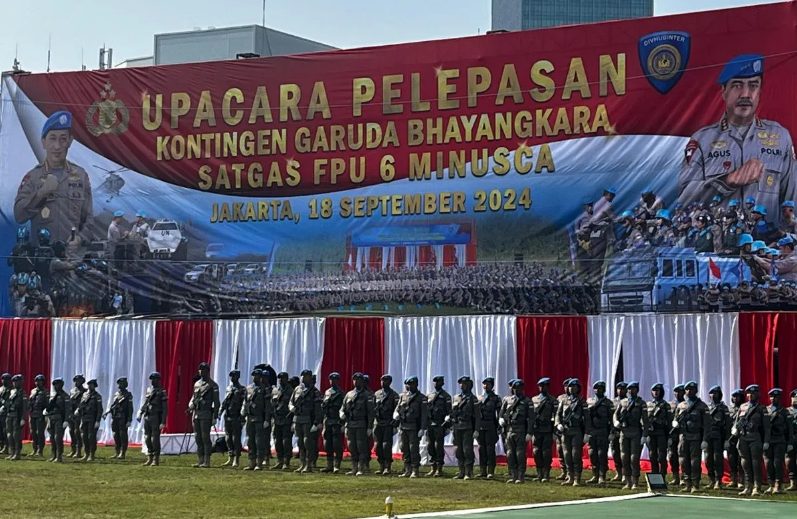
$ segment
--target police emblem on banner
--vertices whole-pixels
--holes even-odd
[[[129,122],[129,111],[122,101],[116,98],[116,94],[110,83],[106,83],[100,93],[100,99],[96,100],[88,109],[86,115],[86,126],[93,136],[99,136],[105,134],[121,134],[127,130]]]
[[[681,78],[689,60],[691,41],[690,35],[685,32],[662,31],[643,36],[639,41],[638,50],[641,67],[650,84],[660,93],[665,94],[671,90]]]

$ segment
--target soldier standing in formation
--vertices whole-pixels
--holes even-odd
[[[392,419],[400,396],[391,388],[392,376],[384,373],[381,378],[381,388],[374,395],[375,406],[374,437],[377,458],[380,466],[380,473],[384,475],[391,475],[393,438],[396,431],[397,422]]]
[[[484,393],[479,399],[479,410],[480,416],[477,442],[479,450],[480,473],[477,477],[493,479],[495,474],[496,460],[496,447],[498,440],[498,415],[501,405],[501,399],[494,391],[494,377],[486,377],[482,383]]]
[[[793,389],[790,395],[791,399],[791,405],[788,409],[792,426],[792,431],[791,442],[787,448],[787,467],[790,483],[788,491],[797,491],[797,389]]]
[[[724,472],[724,461],[723,450],[730,450],[729,442],[731,426],[730,412],[726,404],[722,401],[723,393],[719,385],[710,388],[709,393],[711,400],[708,405],[708,429],[707,438],[708,448],[706,452],[706,462],[710,486],[717,491],[722,488],[722,480]]]
[[[615,470],[615,475],[612,480],[614,483],[620,481],[625,484],[625,479],[623,473],[623,465],[620,438],[620,431],[614,425],[614,420],[612,416],[612,428],[610,431],[609,438]],[[616,383],[615,388],[615,395],[613,401],[613,409],[616,411],[619,407],[622,400],[626,398],[627,394],[627,382],[621,381]]]
[[[512,383],[512,394],[504,399],[499,414],[499,424],[505,433],[505,445],[509,476],[507,483],[521,484],[525,482],[526,460],[526,444],[531,441],[535,421],[534,406],[524,393],[524,381],[516,378]]]
[[[318,429],[323,417],[321,408],[322,396],[313,383],[313,373],[309,370],[302,370],[301,375],[301,384],[295,388],[290,400],[289,408],[293,416],[294,430],[299,448],[300,466],[294,471],[300,473],[313,473],[313,462],[317,448]]]
[[[622,456],[622,464],[625,483],[623,489],[637,490],[638,486],[640,473],[640,456],[642,447],[647,441],[645,434],[649,429],[648,415],[645,401],[638,396],[639,382],[633,381],[628,383],[628,396],[621,400],[615,411],[614,418],[614,427],[620,431],[620,445]]]
[[[243,423],[242,410],[247,393],[247,388],[240,384],[240,371],[236,369],[229,372],[230,382],[226,390],[225,397],[220,406],[220,412],[224,417],[225,436],[228,452],[228,460],[221,466],[231,466],[235,468],[239,466],[241,452],[242,450],[242,435]],[[269,401],[271,397],[269,393],[268,397]]]
[[[374,403],[370,392],[366,389],[364,375],[357,371],[352,377],[354,388],[345,395],[340,412],[340,418],[344,425],[352,462],[352,469],[346,474],[360,476],[368,471],[368,461],[370,456],[369,439],[373,434],[374,412]]]
[[[30,395],[29,400],[29,405],[30,415],[29,417],[31,440],[33,451],[29,456],[33,457],[36,456],[42,457],[45,444],[45,431],[46,427],[44,411],[45,412],[48,400],[48,394],[45,388],[45,378],[43,374],[39,374],[34,378],[35,386]]]
[[[292,453],[292,422],[293,418],[290,409],[290,402],[294,388],[289,383],[289,374],[286,372],[280,372],[277,376],[278,382],[277,386],[272,390],[272,406],[274,410],[274,438],[277,461],[272,470],[289,470]]]
[[[447,420],[453,432],[453,438],[458,466],[458,472],[453,479],[463,479],[467,480],[473,478],[473,466],[475,462],[473,443],[479,436],[481,416],[479,399],[472,392],[473,382],[469,376],[463,376],[458,379],[461,392],[453,397],[451,413]]]
[[[103,411],[102,396],[96,391],[97,385],[96,379],[92,379],[87,382],[88,389],[83,395],[77,409],[74,414],[80,420],[81,434],[85,451],[82,461],[94,461],[97,447],[97,435]]]
[[[738,437],[738,446],[745,477],[745,486],[739,494],[743,496],[760,495],[761,491],[762,475],[761,461],[763,452],[769,449],[770,435],[770,421],[765,407],[759,403],[759,385],[751,384],[745,390],[747,401],[740,406],[739,413],[731,431],[733,436]]]
[[[59,463],[63,463],[64,435],[64,431],[67,424],[67,418],[72,415],[71,402],[69,396],[63,389],[64,383],[63,378],[57,378],[52,381],[53,391],[48,401],[45,411],[47,419],[47,427],[51,443],[52,457],[47,461]]]
[[[673,418],[673,412],[669,404],[664,398],[664,386],[660,382],[651,386],[651,391],[652,401],[648,402],[648,414],[650,426],[649,433],[649,442],[648,446],[651,465],[651,472],[661,474],[665,478],[667,473],[667,458],[668,440],[669,432]]]
[[[678,428],[674,427],[670,431],[668,443],[669,447],[669,458],[670,470],[673,475],[673,479],[670,482],[671,485],[681,485],[681,475],[682,471],[680,461],[680,440],[681,436]],[[684,401],[685,391],[683,384],[678,384],[672,389],[675,396],[675,400],[669,403],[674,416],[675,411],[680,403]]]
[[[266,411],[263,426],[265,438],[264,447],[264,458],[260,465],[264,468],[270,468],[272,446],[271,441],[274,422],[274,408],[272,399],[273,389],[272,380],[276,380],[276,374],[273,368],[268,364],[259,364],[254,368],[262,371],[261,382],[266,398],[265,405]],[[316,459],[313,460],[314,465],[317,458],[317,449],[316,451]]]
[[[329,375],[330,387],[325,391],[322,402],[323,422],[323,432],[324,446],[327,456],[327,466],[320,471],[326,473],[332,472],[337,474],[340,470],[340,467],[343,455],[343,434],[341,424],[341,411],[345,394],[339,386],[340,376],[339,372],[334,372]]]
[[[115,459],[125,459],[128,446],[128,430],[132,422],[134,412],[133,407],[133,397],[131,393],[127,388],[128,382],[126,377],[120,377],[117,381],[118,389],[114,395],[109,408],[105,414],[110,414],[112,418],[112,424],[111,422],[115,448]]]
[[[432,469],[425,475],[432,477],[442,477],[445,458],[445,453],[444,440],[447,432],[445,424],[445,417],[449,415],[451,411],[452,400],[450,394],[443,388],[445,381],[443,375],[433,376],[434,391],[428,394],[427,398],[429,413],[429,424],[427,444],[428,457],[432,465]]]
[[[537,468],[537,479],[541,482],[547,482],[550,478],[550,474],[552,462],[553,427],[554,416],[557,408],[556,402],[549,392],[550,378],[542,377],[538,381],[539,394],[532,398],[535,419],[533,430],[533,454]]]
[[[593,472],[593,477],[586,483],[595,483],[601,486],[605,486],[608,467],[608,457],[609,437],[612,425],[612,419],[614,408],[612,401],[605,396],[606,385],[605,381],[597,381],[592,385],[596,395],[587,401],[587,428],[589,432],[589,454]]]
[[[166,390],[161,387],[161,375],[157,372],[152,372],[149,377],[151,385],[147,390],[144,401],[138,413],[137,421],[144,421],[145,444],[147,448],[148,458],[144,466],[158,466],[160,461],[161,445],[160,434],[165,429],[168,413],[168,400]]]
[[[400,445],[404,466],[404,471],[399,477],[417,478],[419,474],[420,462],[420,440],[427,432],[429,416],[427,397],[418,390],[418,377],[410,377],[405,380],[405,390],[400,396],[393,418],[398,422],[400,433]]]
[[[267,415],[271,401],[262,383],[263,373],[261,369],[256,368],[251,371],[252,383],[247,386],[242,415],[246,422],[247,441],[249,464],[243,470],[262,470],[261,466],[265,458],[265,446],[266,440],[264,426],[265,421],[271,417]]]
[[[6,421],[7,441],[9,452],[8,460],[19,460],[21,457],[22,445],[22,429],[28,409],[28,402],[23,387],[23,376],[20,374],[15,374],[11,379],[13,386],[5,403],[6,413]]]
[[[564,457],[564,447],[561,434],[559,431],[554,428],[553,430],[553,434],[556,440],[557,452],[561,470],[561,472],[555,479],[559,481],[565,481],[568,477],[567,465],[566,465]],[[566,399],[568,395],[568,386],[571,378],[566,378],[563,382],[563,393],[557,396],[554,412],[555,413],[562,401]]]
[[[556,413],[555,424],[557,430],[561,436],[565,464],[568,474],[562,485],[580,486],[582,475],[582,455],[584,443],[589,441],[590,437],[587,429],[588,425],[586,419],[586,403],[581,396],[581,384],[577,378],[571,378],[568,383],[568,394],[560,403]]]
[[[11,380],[12,376],[8,373],[3,373],[0,377],[0,454],[8,454],[9,450],[8,448],[6,426],[7,410],[5,405],[13,388]]]
[[[767,409],[770,422],[770,435],[769,448],[764,450],[764,458],[770,487],[765,492],[773,494],[783,492],[783,481],[784,463],[787,447],[791,445],[793,433],[790,412],[781,405],[782,392],[781,388],[774,388],[769,391],[770,405]]]
[[[701,455],[708,447],[707,437],[710,429],[708,425],[708,407],[697,395],[698,387],[696,381],[690,381],[685,384],[686,396],[685,401],[680,403],[676,409],[673,423],[673,427],[678,429],[681,436],[679,448],[680,462],[686,482],[685,492],[699,492],[701,473]]]
[[[741,464],[741,460],[738,448],[738,436],[731,434],[729,430],[729,435],[727,451],[728,456],[729,472],[731,480],[730,487],[740,489],[744,487],[743,481],[744,477]],[[745,394],[743,389],[735,389],[731,396],[731,405],[729,409],[729,423],[732,429],[738,418],[740,407],[745,402]]]
[[[71,443],[71,447],[70,458],[82,458],[83,440],[81,430],[81,422],[78,416],[74,413],[68,417]],[[71,408],[76,412],[79,407],[86,389],[84,385],[85,381],[85,377],[81,374],[76,374],[73,378],[74,386],[70,393]]]
[[[198,468],[209,468],[213,445],[210,435],[212,424],[217,422],[220,405],[219,388],[217,383],[210,378],[210,365],[203,361],[198,368],[199,379],[194,384],[192,398],[187,411],[192,414],[192,419],[196,445],[198,462],[192,466]]]

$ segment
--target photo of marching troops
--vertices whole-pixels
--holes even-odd
[[[341,473],[345,435],[352,463],[347,475],[360,476],[371,473],[408,479],[421,477],[421,439],[426,441],[430,469],[426,477],[445,477],[445,437],[452,433],[457,463],[452,478],[496,480],[496,451],[500,441],[507,458],[508,484],[524,484],[529,443],[537,472],[529,480],[550,483],[555,443],[562,472],[555,478],[564,486],[621,484],[623,489],[634,491],[640,488],[642,448],[648,448],[651,473],[673,476],[669,483],[687,492],[729,489],[744,497],[797,491],[797,389],[790,391],[790,402],[779,387],[768,391],[768,405],[761,400],[757,384],[731,391],[729,406],[719,385],[709,389],[710,402],[701,401],[694,380],[675,386],[668,401],[663,383],[653,384],[647,402],[639,394],[639,382],[617,382],[613,397],[606,394],[607,382],[595,381],[592,396],[585,398],[579,378],[564,379],[562,394],[553,395],[550,377],[539,378],[535,396],[527,396],[523,379],[511,379],[506,397],[496,393],[494,377],[483,379],[481,395],[474,392],[474,382],[468,375],[458,378],[459,391],[452,396],[444,389],[445,377],[433,376],[434,389],[426,395],[419,390],[417,377],[406,378],[401,394],[392,389],[392,375],[382,375],[378,391],[371,390],[367,373],[352,374],[353,390],[343,391],[339,372],[329,374],[329,388],[322,393],[310,369],[293,378],[286,372],[277,373],[269,364],[257,364],[251,371],[252,383],[242,386],[239,370],[233,370],[223,399],[205,361],[198,368],[187,413],[192,417],[197,453],[196,468],[211,468],[211,453],[222,451],[228,455],[222,467],[238,468],[241,464],[242,434],[246,430],[246,471],[279,470],[300,473]],[[67,393],[62,378],[53,379],[48,392],[44,375],[34,377],[35,387],[28,393],[22,375],[3,374],[0,389],[0,448],[10,461],[22,457],[22,429],[27,422],[31,432],[32,457],[44,457],[47,430],[51,447],[50,462],[64,463],[64,432],[68,427],[72,439],[69,457],[86,462],[95,461],[99,423],[111,415],[116,460],[127,458],[128,430],[134,418],[144,425],[148,467],[161,465],[161,433],[165,430],[170,403],[159,373],[153,372],[145,398],[136,412],[126,377],[117,379],[118,388],[106,409],[94,378],[87,381],[81,373],[73,377],[74,387]],[[393,439],[398,434],[403,468],[393,472]],[[211,429],[221,417],[224,421],[225,439],[212,442]],[[327,464],[318,471],[318,436],[322,436]],[[583,447],[588,446],[591,478],[583,480]],[[299,466],[292,466],[294,436],[298,445]],[[725,455],[729,464],[729,483],[725,484],[724,469]],[[380,467],[371,470],[372,447]],[[616,468],[614,477],[609,478],[610,455]],[[702,459],[708,471],[703,482]]]

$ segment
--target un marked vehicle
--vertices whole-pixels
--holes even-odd
[[[713,283],[727,284],[734,288],[744,281],[751,281],[750,268],[737,256],[721,256],[710,253],[696,253],[694,248],[674,247],[652,247],[618,252],[608,261],[601,292],[601,312],[690,311],[693,291],[701,285],[705,287]],[[715,276],[718,269],[720,276]]]
[[[159,259],[185,260],[187,256],[187,239],[183,235],[180,226],[173,220],[160,219],[155,222],[147,235],[146,240],[150,255],[154,258]]]

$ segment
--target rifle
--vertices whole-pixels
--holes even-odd
[[[127,400],[127,395],[122,395],[122,400],[114,399],[114,400],[108,410],[103,413],[101,417],[104,420],[108,415],[113,413],[122,404]]]

